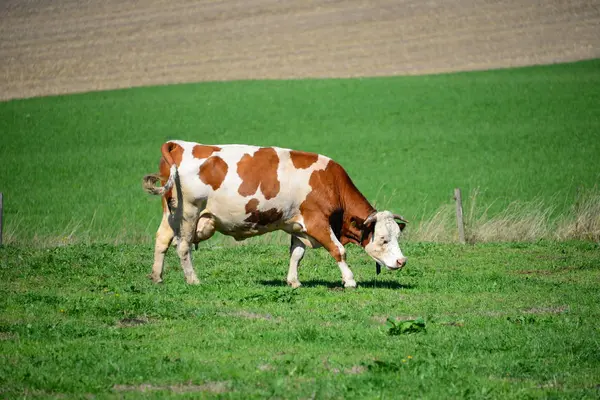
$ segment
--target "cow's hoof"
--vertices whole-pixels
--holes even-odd
[[[287,284],[293,288],[294,289],[298,288],[303,285],[297,280],[293,280],[295,281],[287,281]]]
[[[150,274],[149,276],[148,274],[148,278],[152,280],[154,284],[155,283],[158,284],[163,282],[163,280],[159,275],[158,277],[154,275]]]
[[[357,283],[353,280],[349,281],[342,282],[344,283],[344,288],[346,288],[353,289],[357,287]]]
[[[188,284],[193,285],[197,285],[201,283],[197,277],[193,277],[191,278],[186,278],[187,285]]]

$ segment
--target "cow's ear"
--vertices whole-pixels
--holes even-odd
[[[393,214],[393,217],[394,219],[397,223],[401,231],[402,231],[405,229],[406,225],[408,222],[403,216],[395,214]]]

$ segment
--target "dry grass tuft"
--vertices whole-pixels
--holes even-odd
[[[454,218],[454,205],[442,205],[431,218],[422,218],[420,222],[414,227],[408,226],[413,229],[408,229],[404,235],[406,240],[418,242],[450,242],[456,240],[457,236],[456,229],[455,230],[456,224]]]
[[[592,189],[584,189],[579,191],[575,204],[572,206],[571,211],[566,217],[559,221],[556,233],[557,238],[561,240],[576,239],[600,242],[600,192],[596,186]]]
[[[478,203],[479,190],[471,191],[464,216],[466,241],[470,243],[487,242],[528,242],[542,239],[561,240],[579,240],[600,241],[600,192],[596,187],[588,190],[581,190],[570,212],[556,218],[552,218],[554,207],[546,205],[541,199],[528,202],[515,201],[511,203],[501,212],[493,216],[488,215],[489,206],[482,208]],[[431,218],[424,218],[404,236],[410,241],[433,242],[452,242],[458,239],[454,204],[447,204],[441,206]]]
[[[467,219],[465,228],[467,241],[471,243],[482,242],[500,242],[533,241],[543,238],[548,238],[552,230],[550,220],[550,216],[553,211],[551,207],[545,207],[542,201],[524,202],[520,202],[516,201],[509,204],[507,208],[499,214],[493,217],[489,217],[485,211],[480,217],[475,217],[471,216]]]

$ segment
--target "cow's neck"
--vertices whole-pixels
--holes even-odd
[[[343,210],[343,218],[340,238],[343,245],[350,242],[364,247],[368,242],[363,240],[362,222],[371,214],[376,211],[375,209],[353,184],[346,187],[341,197]]]

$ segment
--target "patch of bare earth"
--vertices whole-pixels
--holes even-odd
[[[413,320],[419,317],[415,316],[405,315],[402,316],[396,316],[392,317],[384,316],[374,316],[373,315],[372,320],[380,324],[383,324],[387,322],[388,318],[389,318],[395,322],[399,322]]]
[[[269,320],[277,322],[280,322],[280,319],[274,317],[270,314],[260,314],[242,310],[242,311],[229,312],[219,313],[219,315],[239,318],[246,319]]]
[[[600,57],[600,3],[596,0],[493,0],[413,0],[345,1],[323,0],[310,1],[242,0],[191,2],[184,0],[149,0],[141,2],[129,0],[84,1],[76,0],[3,0],[0,6],[0,100],[37,96],[148,85],[217,80],[379,76],[432,73],[552,63]]]
[[[118,321],[117,324],[118,327],[134,327],[147,324],[149,321],[147,317],[137,317],[135,318],[124,318]]]
[[[335,374],[339,374],[342,373],[348,375],[358,375],[363,373],[367,371],[367,367],[366,367],[362,365],[354,365],[349,368],[340,368],[334,367],[330,365],[328,360],[327,359],[323,360],[323,366],[324,366],[326,370],[330,371]]]
[[[524,313],[531,314],[560,314],[565,313],[569,311],[569,307],[566,305],[560,305],[562,306],[542,307],[533,307],[523,310]]]
[[[571,267],[564,267],[550,270],[548,269],[523,270],[516,271],[517,274],[524,275],[552,275],[561,273],[565,273],[574,270],[576,270],[576,267],[569,266]]]
[[[257,366],[257,368],[258,370],[263,372],[267,371],[271,371],[275,370],[275,367],[269,364],[261,364]]]
[[[199,385],[190,383],[171,385],[156,385],[147,383],[136,385],[114,385],[113,390],[117,392],[139,392],[143,393],[157,391],[169,391],[175,393],[192,393],[196,392],[219,393],[225,393],[229,391],[229,382],[223,381],[216,381],[214,382],[209,382]]]
[[[14,340],[19,338],[18,334],[11,332],[0,332],[0,341],[10,340]]]

